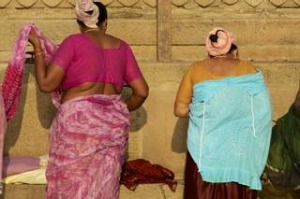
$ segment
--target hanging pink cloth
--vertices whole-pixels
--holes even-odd
[[[50,63],[51,59],[57,48],[57,46],[52,42],[40,31],[38,29],[34,24],[25,24],[21,29],[17,40],[14,46],[11,58],[10,59],[5,73],[4,78],[2,85],[3,98],[5,106],[6,117],[8,121],[13,118],[15,114],[19,104],[21,94],[21,90],[23,75],[25,67],[25,52],[27,43],[31,29],[34,29],[40,38],[45,57],[46,64]]]
[[[15,44],[13,48],[12,54],[5,72],[3,82],[0,86],[0,171],[2,171],[3,165],[3,154],[4,140],[6,129],[6,122],[13,118],[17,110],[20,100],[22,83],[25,66],[26,52],[25,53],[27,43],[29,36],[31,30],[34,29],[40,38],[45,57],[46,63],[50,63],[51,60],[55,52],[56,52],[57,46],[52,42],[33,24],[26,24],[20,29],[19,35]],[[59,102],[60,95],[57,93],[53,93],[53,103],[57,106]],[[0,172],[0,179],[2,179],[2,172]],[[2,183],[0,186],[0,190],[2,193]]]

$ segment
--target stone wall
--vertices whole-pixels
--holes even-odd
[[[150,95],[143,107],[132,113],[132,121],[131,134],[128,155],[130,159],[141,157],[163,165],[175,171],[177,178],[182,179],[186,146],[185,141],[186,120],[173,117],[173,103],[178,86],[186,67],[195,61],[206,57],[204,43],[207,32],[217,25],[231,30],[238,37],[239,53],[241,58],[252,62],[263,71],[270,90],[274,109],[274,120],[282,115],[294,99],[300,80],[300,0],[171,0],[104,0],[109,12],[108,33],[119,37],[131,44],[141,68],[150,86]],[[35,22],[45,34],[58,45],[66,35],[77,31],[73,9],[75,0],[0,0],[0,75],[4,71],[19,30],[24,23]],[[18,113],[14,119],[10,122],[6,139],[5,153],[13,155],[32,155],[37,156],[44,155],[48,150],[47,135],[55,110],[51,104],[49,96],[38,91],[33,76],[32,64],[28,63],[24,81],[22,100]]]

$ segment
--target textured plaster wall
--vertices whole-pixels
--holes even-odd
[[[274,120],[282,115],[287,109],[293,100],[300,81],[300,0],[294,0],[156,0],[104,0],[109,12],[108,33],[120,37],[131,44],[141,68],[150,86],[150,95],[143,107],[132,113],[132,123],[128,154],[129,159],[144,158],[167,167],[174,171],[179,179],[183,176],[184,161],[186,148],[185,141],[186,120],[173,117],[173,103],[178,86],[186,67],[195,61],[206,57],[204,43],[207,32],[217,25],[230,29],[238,38],[240,58],[251,61],[263,71],[270,90],[274,109]],[[74,0],[0,0],[0,73],[2,77],[19,30],[24,23],[35,22],[45,34],[58,45],[66,35],[78,31],[73,12]],[[22,98],[18,113],[14,119],[9,124],[6,140],[5,153],[12,155],[31,155],[38,156],[46,154],[48,148],[47,135],[55,110],[51,103],[49,95],[38,92],[33,75],[33,69],[31,64],[27,63]],[[160,19],[156,16],[167,16]],[[168,44],[167,49],[163,44]]]

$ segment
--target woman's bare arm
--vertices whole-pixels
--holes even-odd
[[[138,108],[142,105],[148,96],[149,92],[149,88],[147,83],[143,77],[129,83],[129,85],[132,89],[132,93],[129,97],[129,98],[125,100],[125,104],[126,103],[129,110],[130,111],[136,110]]]
[[[34,56],[35,74],[38,86],[41,91],[44,92],[48,93],[53,91],[57,89],[59,86],[63,78],[64,74],[63,70],[57,65],[50,64],[48,67],[45,62],[45,58],[43,52],[40,41],[37,35],[34,31],[31,31],[29,39],[29,41],[32,45],[34,49]]]
[[[189,105],[191,101],[192,95],[192,90],[191,71],[191,66],[190,68],[184,76],[179,87],[175,101],[174,106],[174,115],[178,117],[188,117],[189,111]]]

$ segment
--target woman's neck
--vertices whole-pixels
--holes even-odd
[[[237,59],[237,58],[234,54],[230,53],[230,54],[221,55],[210,57],[213,59]]]
[[[82,31],[85,33],[92,32],[98,32],[101,30],[98,28],[89,28]]]
[[[100,28],[88,28],[90,29],[86,29],[81,31],[83,34],[96,35],[104,35],[105,34],[105,30],[103,30]]]

